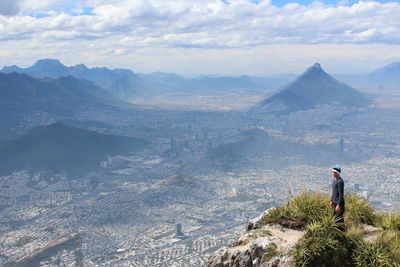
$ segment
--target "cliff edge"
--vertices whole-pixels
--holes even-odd
[[[334,216],[329,204],[329,196],[318,193],[308,193],[304,192],[294,197],[282,206],[271,208],[267,210],[257,218],[250,221],[246,227],[246,232],[241,235],[228,246],[219,250],[210,257],[206,267],[260,267],[331,266],[400,266],[400,213],[376,212],[367,201],[353,193],[345,196],[346,204],[345,221],[344,225]]]

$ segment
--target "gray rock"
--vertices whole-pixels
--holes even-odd
[[[255,240],[254,241],[250,247],[250,251],[252,258],[262,258],[264,254],[265,253],[271,249],[275,249],[276,248],[276,244],[272,241],[270,237],[262,237]]]
[[[262,261],[262,257],[263,257],[265,253],[268,253],[276,248],[276,244],[272,241],[271,237],[259,237],[261,238],[254,239],[244,245],[231,246],[227,249],[218,251],[211,257],[207,264],[208,267],[259,267]]]
[[[245,251],[243,252],[239,252],[234,259],[232,265],[227,265],[227,267],[229,266],[236,267],[253,267],[252,261],[253,263],[253,261],[249,251]]]

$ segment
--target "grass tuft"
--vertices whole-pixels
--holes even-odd
[[[355,193],[346,193],[345,196],[345,221],[349,223],[363,224],[374,225],[377,219],[371,204]]]
[[[295,262],[299,266],[344,266],[350,254],[349,248],[347,245],[345,235],[340,229],[341,225],[338,221],[338,218],[332,214],[328,214],[316,221],[309,223],[305,234],[295,248],[294,253]]]
[[[331,210],[328,205],[329,201],[328,197],[320,193],[313,193],[303,192],[295,197],[291,199],[283,206],[277,207],[271,210],[266,214],[265,214],[261,220],[261,225],[264,225],[268,223],[279,223],[281,224],[285,222],[292,221],[302,222],[302,225],[319,219],[331,212]]]
[[[352,254],[352,258],[355,266],[360,267],[370,266],[379,267],[392,267],[397,265],[391,255],[389,250],[380,244],[376,243],[372,243],[363,241],[358,241],[356,247]]]
[[[384,231],[391,231],[389,230],[396,231],[400,231],[400,214],[397,212],[394,212],[390,213],[383,213],[378,216],[378,224],[382,229]]]

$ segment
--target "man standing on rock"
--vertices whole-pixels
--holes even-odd
[[[343,218],[345,206],[344,197],[344,182],[340,174],[341,172],[341,167],[337,166],[335,166],[332,170],[333,181],[332,186],[332,193],[331,200],[330,204],[334,210],[334,214],[339,218],[338,222],[342,224],[340,227],[341,230],[344,231],[344,216]]]

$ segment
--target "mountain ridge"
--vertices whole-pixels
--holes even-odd
[[[85,64],[80,64],[68,67],[64,65],[57,59],[40,59],[31,66],[26,68],[21,68],[14,65],[9,67],[6,66],[0,71],[4,73],[12,73],[10,72],[24,73],[35,78],[41,79],[46,78],[52,78],[56,79],[65,76],[72,76],[78,79],[84,79],[90,81],[99,86],[112,93],[116,96],[123,99],[128,97],[128,98],[140,92],[144,88],[140,81],[138,75],[130,70],[124,69],[109,69],[105,67],[100,67],[88,68]],[[124,84],[123,88],[120,84]]]
[[[92,109],[103,109],[120,106],[123,103],[113,97],[110,93],[86,80],[79,80],[71,76],[63,77],[56,79],[49,78],[43,79],[36,79],[26,74],[20,74],[13,72],[8,74],[0,73],[0,117],[2,124],[0,127],[0,137],[7,138],[13,138],[18,131],[17,126],[26,119],[36,121],[38,112],[46,121],[72,116],[75,112],[89,108]]]

